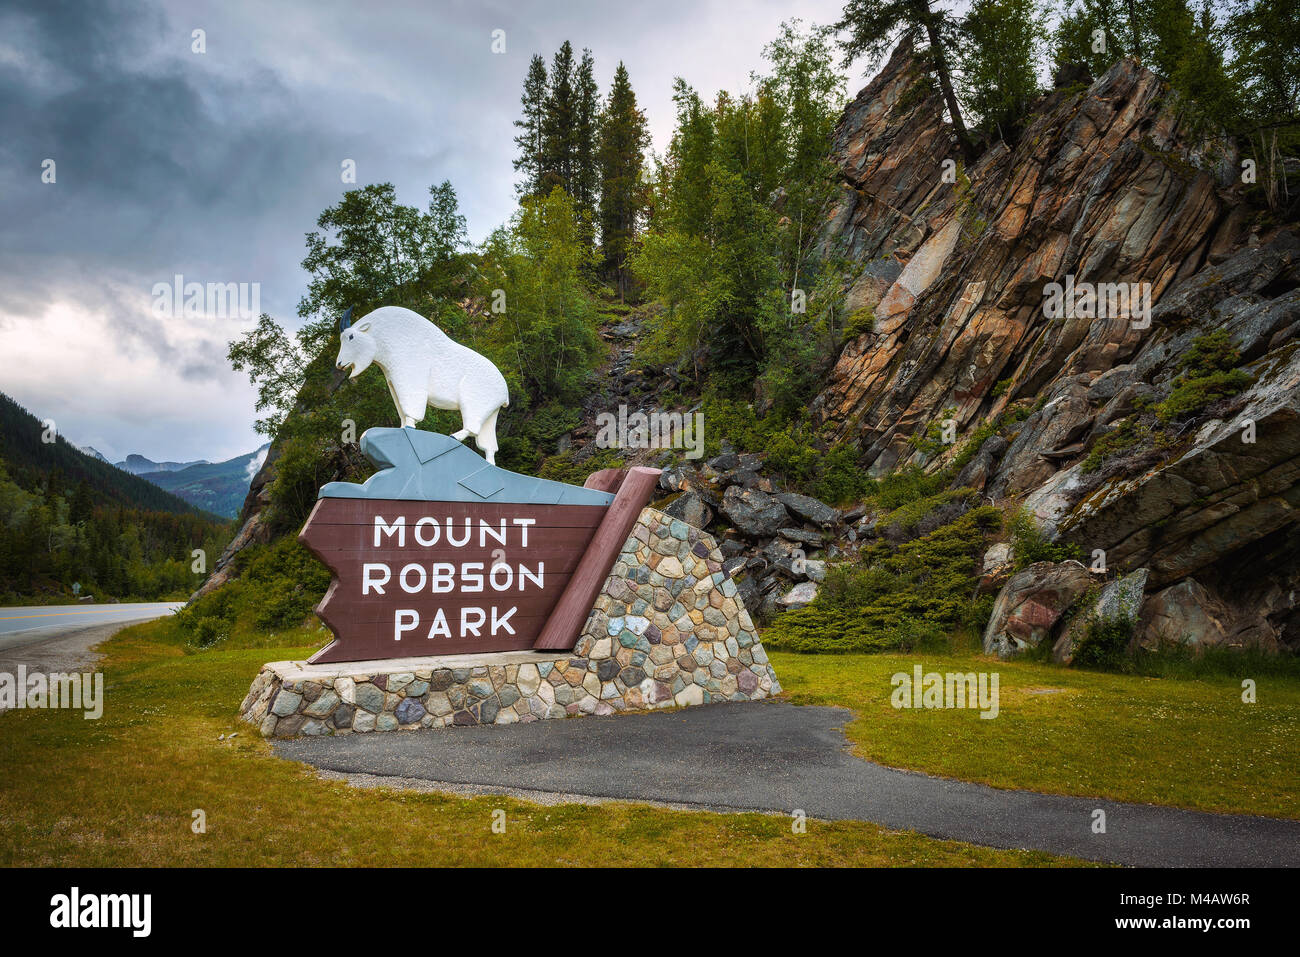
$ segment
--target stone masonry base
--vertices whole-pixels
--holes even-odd
[[[523,722],[551,718],[757,699],[780,693],[780,686],[734,585],[721,570],[722,556],[710,535],[647,507],[623,548],[571,652],[507,652],[311,665],[301,662],[273,662],[262,667],[240,709],[240,717],[268,737],[280,737]]]

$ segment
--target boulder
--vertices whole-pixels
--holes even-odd
[[[962,469],[953,485],[958,488],[967,487],[982,491],[994,474],[999,462],[1009,446],[1008,441],[1000,436],[994,435],[989,437],[966,465]]]
[[[698,494],[692,491],[688,491],[675,498],[664,510],[665,514],[677,518],[698,529],[705,529],[713,518],[713,512]]]
[[[756,489],[745,489],[732,485],[727,488],[723,498],[721,511],[733,527],[748,538],[761,538],[774,536],[778,530],[788,524],[789,518],[785,506],[772,495]]]
[[[1134,645],[1152,650],[1164,645],[1186,644],[1199,648],[1223,646],[1236,647],[1253,647],[1266,651],[1278,651],[1277,631],[1257,612],[1233,608],[1194,579],[1188,578],[1149,597],[1142,606],[1134,638]]]
[[[1008,580],[1013,570],[1013,553],[1010,543],[995,543],[984,554],[980,579],[977,587],[978,595],[996,594]]]
[[[673,465],[662,469],[659,479],[660,488],[668,492],[680,491],[693,474],[693,470],[684,465]]]
[[[1078,643],[1086,635],[1090,620],[1112,621],[1122,617],[1130,619],[1136,624],[1149,574],[1148,570],[1144,568],[1110,582],[1103,587],[1096,600],[1078,610],[1053,646],[1052,660],[1067,664],[1071,663]]]
[[[1078,562],[1069,561],[1058,564],[1047,562],[1036,563],[1012,576],[998,595],[983,641],[984,651],[1008,658],[1050,639],[1065,613],[1090,586],[1091,577],[1087,569]]]
[[[804,607],[809,604],[816,598],[818,591],[817,585],[810,580],[796,585],[777,600],[776,604],[785,610]]]
[[[825,528],[838,524],[841,519],[841,513],[836,509],[811,496],[795,493],[777,493],[776,497],[792,515],[808,523]]]
[[[720,474],[716,480],[719,487],[741,486],[743,488],[753,488],[759,485],[761,478],[755,471],[738,468]]]
[[[821,546],[826,540],[821,532],[803,529],[789,528],[782,528],[777,531],[780,537],[792,542],[801,543],[815,548]]]

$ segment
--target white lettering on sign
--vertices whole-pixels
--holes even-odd
[[[490,566],[483,561],[408,561],[395,566],[385,562],[366,562],[362,565],[361,596],[386,595],[386,587],[392,584],[404,595],[441,595],[491,593],[518,593],[545,588],[545,561],[517,561],[513,563],[496,557]],[[415,546],[426,548],[440,545],[454,549],[465,547],[476,540],[479,548],[493,548],[493,555],[513,557],[529,546],[529,532],[536,524],[536,518],[462,519],[425,517],[413,521],[411,538]],[[517,634],[511,622],[519,606],[484,604],[452,609],[436,608],[431,617],[422,622],[419,609],[403,608],[393,611],[393,640],[398,643],[406,635],[423,634],[430,640]],[[406,548],[407,516],[373,516],[373,547],[377,549]]]
[[[400,641],[403,633],[411,630],[417,626],[419,621],[419,615],[415,610],[407,609],[396,611],[395,618],[394,641]]]
[[[363,563],[363,570],[362,595],[369,594],[372,587],[377,594],[381,595],[385,594],[384,587],[391,578],[391,571],[387,565],[382,563]],[[382,572],[382,579],[377,579],[371,577]]]
[[[377,548],[381,547],[381,535],[385,534],[391,537],[395,532],[398,536],[397,547],[405,547],[405,517],[401,516],[390,526],[379,516],[375,516],[374,547]]]

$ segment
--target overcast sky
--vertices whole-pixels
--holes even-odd
[[[796,16],[815,24],[836,20],[844,0],[673,0],[615,5],[607,0],[366,2],[243,0],[143,3],[6,0],[0,15],[0,386],[40,418],[53,418],[64,438],[118,460],[135,451],[157,460],[224,459],[255,449],[253,390],[225,361],[226,343],[252,325],[240,318],[155,316],[152,290],[180,273],[186,282],[259,283],[260,308],[293,327],[305,285],[303,236],[342,194],[341,163],[355,160],[357,184],[394,182],[399,202],[424,207],[428,186],[448,178],[457,189],[472,239],[479,240],[514,211],[513,137],[522,80],[533,52],[549,59],[563,39],[593,50],[602,96],[622,59],[661,151],[672,132],[671,80],[679,74],[703,93],[745,89],[780,21]],[[861,63],[847,80],[850,95],[864,83]],[[494,30],[505,30],[506,53],[492,53]],[[193,31],[202,29],[206,52],[194,53]]]

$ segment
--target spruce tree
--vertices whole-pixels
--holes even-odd
[[[962,25],[960,55],[962,100],[981,128],[1003,139],[1012,141],[1031,103],[1040,91],[1036,65],[1046,37],[1044,18],[1036,0],[975,0]]]
[[[953,83],[951,63],[956,43],[957,21],[943,9],[931,9],[930,0],[848,0],[840,20],[834,27],[839,31],[849,31],[848,39],[842,42],[846,66],[863,55],[877,60],[889,50],[898,35],[908,36],[925,45],[923,59],[928,71],[938,82],[959,144],[968,163],[973,162],[976,155],[965,126]]]
[[[599,134],[596,152],[600,181],[599,218],[603,259],[607,273],[615,278],[621,297],[625,299],[628,287],[627,260],[634,243],[639,215],[645,204],[645,192],[642,182],[644,151],[650,143],[645,114],[639,109],[625,65],[619,62],[599,123]]]
[[[596,155],[597,147],[596,143],[600,109],[598,88],[594,76],[594,62],[590,50],[585,48],[576,74],[574,89],[574,123],[572,133],[573,157],[573,173],[570,191],[575,200],[578,211],[589,222],[584,231],[590,240],[591,224],[595,220],[597,194],[600,176]]]
[[[571,195],[574,166],[574,138],[575,106],[573,49],[567,39],[553,58],[548,95],[546,99],[542,127],[541,195],[548,195],[555,186],[559,186]]]
[[[521,98],[523,114],[521,119],[514,121],[514,125],[520,130],[514,141],[520,152],[513,163],[514,169],[523,175],[516,187],[521,196],[538,196],[541,192],[543,145],[543,125],[547,96],[547,72],[542,56],[534,55],[531,59]]]

